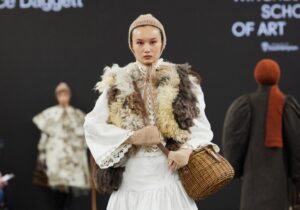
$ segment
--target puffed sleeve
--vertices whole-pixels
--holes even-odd
[[[35,125],[41,130],[43,131],[45,129],[47,121],[46,117],[44,112],[42,112],[40,113],[35,116],[34,116],[32,120]]]
[[[219,153],[219,147],[211,142],[213,138],[213,133],[211,129],[211,126],[206,116],[205,111],[206,103],[205,105],[204,95],[202,89],[200,85],[194,85],[193,89],[192,90],[195,94],[197,98],[198,103],[197,104],[198,109],[199,108],[200,112],[199,117],[198,117],[193,120],[194,124],[195,125],[190,128],[191,134],[191,139],[181,146],[181,148],[190,148],[194,150],[209,145],[213,145],[214,150]]]
[[[298,188],[300,188],[300,133],[300,106],[297,102],[295,98],[288,96],[286,100],[283,117],[283,132],[284,144],[286,148],[288,157],[289,167],[290,173],[292,180],[296,183]]]
[[[231,105],[227,111],[225,118],[223,130],[223,136],[222,140],[224,156],[232,165],[235,170],[235,177],[241,177],[243,172],[243,165],[247,148],[248,147],[250,127],[251,113],[251,109],[249,100],[248,96],[244,95],[235,100]]]
[[[130,144],[124,143],[132,134],[134,132],[127,130],[123,129],[111,124],[106,123],[109,115],[107,95],[108,88],[106,88],[100,96],[97,101],[94,108],[91,112],[86,115],[84,125],[85,136],[87,144],[97,164],[101,168],[105,168],[112,167],[122,159],[132,145]]]
[[[59,116],[59,114],[57,114],[58,111],[55,106],[46,109],[35,116],[34,116],[32,120],[34,124],[38,127],[38,129],[48,135],[54,135],[53,129],[51,129],[51,126],[49,126],[50,123],[56,120],[56,116]]]

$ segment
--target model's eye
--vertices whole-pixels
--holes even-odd
[[[137,41],[138,46],[139,45],[143,45],[144,43],[141,41]]]
[[[155,40],[153,41],[151,41],[150,44],[153,45],[157,43],[157,41]]]

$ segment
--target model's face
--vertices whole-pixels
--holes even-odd
[[[132,31],[132,48],[134,52],[134,55],[136,59],[137,60],[145,65],[149,65],[153,63],[159,59],[161,54],[162,48],[162,37],[159,29],[155,27],[151,26],[144,26],[136,28]]]
[[[57,100],[59,105],[65,107],[69,105],[71,96],[69,92],[65,91],[61,91],[63,92],[59,92],[56,96]]]

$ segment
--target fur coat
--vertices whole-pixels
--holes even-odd
[[[42,185],[47,185],[51,187],[63,186],[68,187],[72,187],[80,189],[90,189],[90,176],[87,155],[87,147],[84,140],[84,131],[82,127],[85,115],[82,111],[76,108],[69,106],[65,109],[58,105],[46,109],[32,118],[34,123],[38,127],[41,132],[41,137],[38,146],[38,152],[37,170],[43,172],[46,176],[41,181],[39,175],[35,173],[34,174],[33,180],[35,184]]]

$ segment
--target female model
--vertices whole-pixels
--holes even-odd
[[[93,110],[86,116],[85,125],[85,134],[87,143],[98,166],[102,169],[113,167],[125,167],[122,182],[119,188],[111,194],[107,210],[193,210],[197,209],[195,202],[188,196],[180,181],[177,170],[187,164],[192,151],[212,143],[213,133],[204,112],[205,106],[204,97],[200,85],[200,78],[196,72],[192,71],[188,64],[180,65],[164,61],[160,57],[166,45],[166,35],[163,25],[149,13],[138,17],[130,26],[128,39],[130,48],[136,60],[122,68],[115,64],[111,67],[105,67],[102,79],[96,86],[101,94]],[[167,158],[158,147],[159,142],[172,149]],[[213,144],[214,148],[218,151],[218,147]]]

